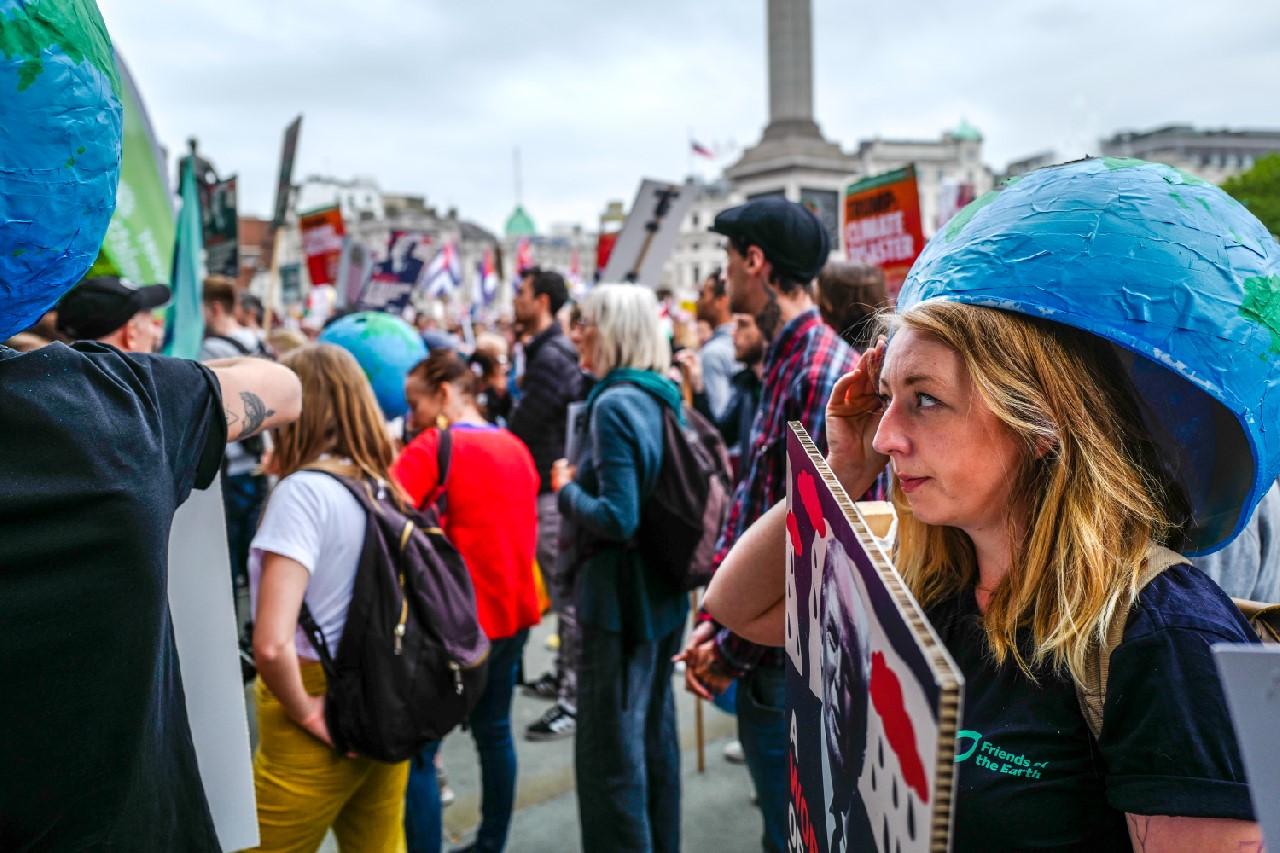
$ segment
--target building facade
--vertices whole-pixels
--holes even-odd
[[[1280,151],[1280,129],[1200,129],[1184,124],[1172,124],[1145,131],[1121,131],[1100,142],[1100,151],[1104,156],[1131,157],[1163,163],[1183,170],[1216,184],[1251,168],[1258,158]]]

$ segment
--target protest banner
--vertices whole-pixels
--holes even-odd
[[[299,221],[303,250],[311,283],[315,285],[328,285],[337,283],[340,262],[344,246],[343,238],[345,227],[340,207],[336,205],[300,214]]]
[[[237,196],[237,177],[233,176],[225,180],[213,183],[198,183],[206,269],[209,275],[222,275],[235,279],[239,274]]]
[[[278,265],[278,273],[280,284],[280,297],[284,306],[293,306],[301,304],[304,300],[301,263],[288,263]]]
[[[292,193],[292,178],[302,117],[298,115],[285,129],[277,177],[277,183],[273,211],[272,228],[277,231],[285,222]]]
[[[858,509],[854,506],[801,425],[794,421],[788,438],[787,551],[785,635],[790,808],[788,850],[808,853],[878,850],[887,853],[948,850],[953,810],[956,736],[961,710],[963,678]]]
[[[335,283],[337,295],[337,307],[344,309],[356,305],[370,279],[375,261],[366,243],[351,235],[345,235],[342,239],[342,246]]]
[[[422,281],[433,239],[425,232],[394,230],[389,235],[385,257],[374,265],[371,278],[357,301],[356,310],[379,310],[397,314],[406,307],[416,286]]]
[[[661,279],[662,269],[674,246],[682,222],[693,202],[696,191],[692,185],[674,184],[649,179],[645,179],[641,184],[631,209],[609,255],[601,280],[608,282],[631,282],[656,287]]]
[[[123,153],[116,195],[116,206],[102,244],[100,256],[90,275],[117,274],[139,284],[169,283],[176,227],[171,189],[164,166],[165,161],[139,92],[122,57],[116,52],[115,59],[122,84],[121,101],[123,105]]]
[[[919,194],[914,166],[907,167],[858,181],[846,186],[841,213],[841,249],[850,261],[879,267],[884,272],[887,295],[892,299],[896,298],[911,266],[925,245],[921,218]]]

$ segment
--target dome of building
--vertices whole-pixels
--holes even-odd
[[[535,235],[536,231],[534,223],[521,204],[517,204],[514,210],[507,220],[505,226],[505,236],[509,238],[530,237]]]
[[[965,141],[981,141],[983,137],[980,131],[966,120],[962,119],[959,125],[948,133],[954,139]]]

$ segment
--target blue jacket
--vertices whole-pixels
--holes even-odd
[[[580,456],[575,481],[561,489],[558,499],[560,511],[576,531],[578,552],[587,555],[578,568],[577,593],[578,621],[584,626],[621,633],[628,644],[655,641],[682,627],[688,611],[688,597],[657,571],[647,566],[629,543],[638,530],[642,502],[654,489],[662,462],[663,440],[663,398],[679,406],[678,392],[654,385],[658,395],[633,385],[618,385],[612,373],[591,402],[587,439]],[[667,381],[649,373],[658,383]]]

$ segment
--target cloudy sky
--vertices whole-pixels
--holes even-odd
[[[372,176],[384,190],[424,194],[431,202],[498,230],[514,203],[512,150],[522,151],[524,204],[542,230],[556,221],[593,224],[607,198],[630,198],[642,176],[677,179],[689,171],[689,135],[708,146],[750,145],[767,119],[764,0],[661,0],[616,5],[572,0],[307,0],[181,0],[99,0],[108,28],[138,82],[160,139],[173,152],[192,134],[222,173],[239,172],[244,212],[269,214],[283,127],[299,111],[304,117],[295,179],[311,174]],[[938,0],[814,0],[816,117],[827,136],[850,148],[867,136],[933,138],[965,118],[984,132],[986,162],[1000,170],[1009,160],[1051,148],[1064,158],[1095,151],[1098,139],[1117,130],[1184,121],[1203,126],[1280,127],[1274,89],[1280,78],[1280,3],[1270,0],[1170,4],[1165,0],[971,0],[967,3]],[[705,175],[732,161],[694,164]]]

